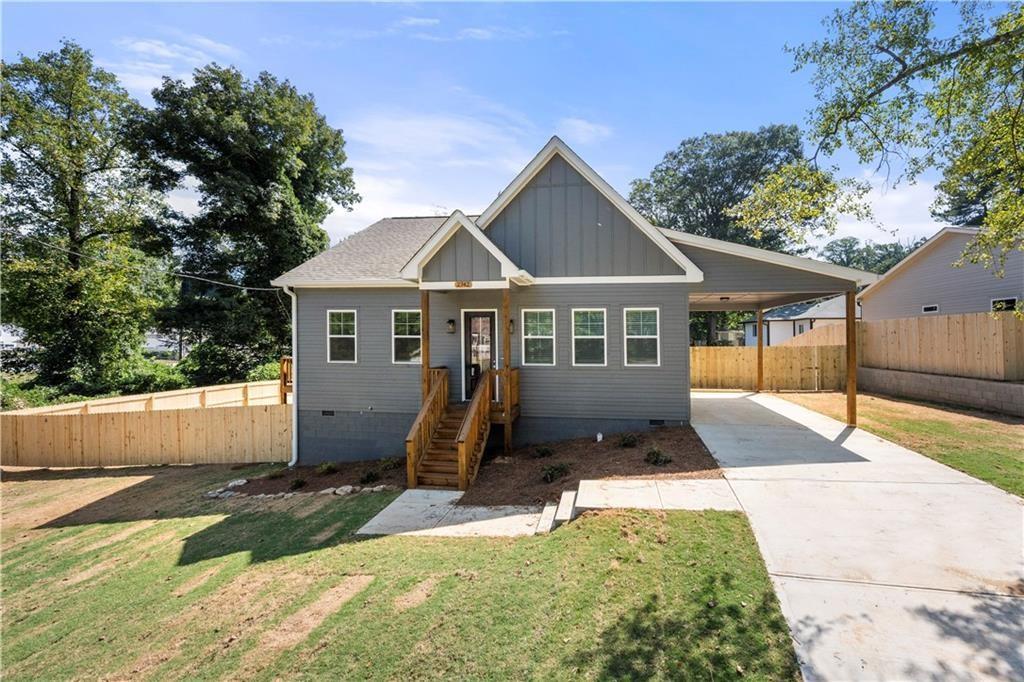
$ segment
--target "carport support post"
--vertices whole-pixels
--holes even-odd
[[[508,455],[511,451],[512,408],[511,403],[512,396],[511,389],[511,338],[513,326],[511,316],[510,293],[511,282],[502,291],[502,357],[503,371],[501,384],[504,422],[503,427],[504,453]]]
[[[759,307],[757,311],[756,331],[757,345],[757,364],[756,391],[760,393],[763,389],[763,338],[764,334],[763,323],[763,310]]]
[[[856,401],[857,379],[857,339],[856,316],[856,290],[846,292],[846,320],[847,374],[846,379],[847,401],[847,425],[856,427],[857,423],[857,408]]]
[[[430,331],[429,308],[429,290],[421,290],[421,368],[422,402],[426,402],[430,389]]]

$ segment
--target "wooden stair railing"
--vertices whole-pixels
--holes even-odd
[[[490,409],[494,382],[491,370],[485,370],[480,377],[466,412],[457,440],[458,474],[458,490],[467,490],[470,484],[476,477],[490,431],[491,419]]]
[[[280,358],[279,371],[279,378],[280,386],[279,388],[280,404],[287,404],[287,394],[293,392],[294,379],[293,375],[294,367],[293,358],[290,356],[283,356]]]
[[[420,463],[430,444],[436,430],[448,410],[449,390],[449,373],[447,368],[431,368],[430,373],[431,388],[406,438],[407,468],[407,487],[411,489],[417,486]]]

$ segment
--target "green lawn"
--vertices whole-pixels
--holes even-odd
[[[746,519],[738,513],[616,512],[585,516],[550,535],[519,539],[359,538],[351,533],[392,499],[396,493],[301,497],[267,503],[254,500],[204,500],[201,491],[251,472],[205,467],[3,475],[3,670],[6,679],[122,678],[279,678],[293,676],[378,679],[439,678],[483,679],[556,678],[795,679],[797,671],[789,636]]]
[[[1024,497],[1024,419],[969,410],[872,395],[859,395],[858,400],[858,425],[869,432],[913,450],[1016,495]],[[781,397],[845,422],[845,395],[836,393],[779,393]]]

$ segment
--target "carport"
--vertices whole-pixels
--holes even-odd
[[[661,229],[662,233],[704,272],[703,282],[690,285],[689,308],[691,312],[732,311],[757,310],[757,366],[756,389],[762,392],[764,383],[763,341],[764,335],[763,311],[776,306],[841,294],[845,296],[847,425],[855,426],[857,422],[857,376],[856,294],[859,288],[879,279],[875,274],[814,260],[702,237],[673,230]]]

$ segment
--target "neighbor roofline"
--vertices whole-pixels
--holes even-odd
[[[858,294],[859,299],[869,295],[882,288],[882,284],[888,281],[902,269],[936,246],[946,235],[955,234],[975,235],[979,232],[976,228],[953,226],[944,227],[882,275],[871,285]]]
[[[687,282],[703,282],[703,271],[672,244],[593,169],[557,136],[553,136],[544,147],[483,212],[475,222],[484,231],[500,213],[528,184],[545,165],[557,154],[589,182],[639,229],[659,247],[666,255],[684,271]]]

